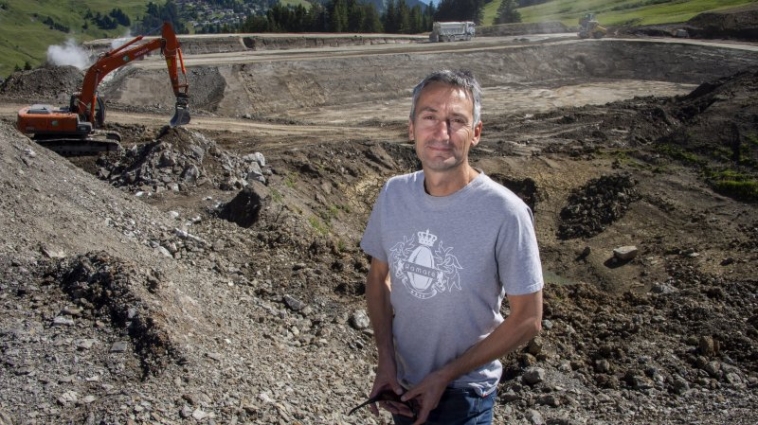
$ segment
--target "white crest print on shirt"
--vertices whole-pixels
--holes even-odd
[[[445,291],[450,292],[454,288],[461,290],[459,270],[462,268],[458,261],[457,257],[451,254],[453,247],[444,247],[442,241],[437,242],[438,237],[427,230],[425,232],[419,231],[416,237],[405,238],[390,249],[390,261],[395,265],[394,274],[396,278],[400,280],[412,295],[420,299],[427,299]]]

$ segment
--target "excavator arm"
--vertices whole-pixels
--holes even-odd
[[[188,106],[188,87],[185,68],[180,45],[172,26],[168,22],[164,22],[162,29],[162,36],[137,45],[145,37],[139,36],[127,43],[102,55],[88,70],[85,75],[80,93],[72,101],[72,112],[76,112],[87,120],[101,126],[102,118],[98,120],[96,112],[97,104],[96,91],[100,83],[110,72],[146,55],[152,51],[160,49],[161,54],[165,59],[172,87],[176,98],[175,113],[170,122],[170,126],[177,126],[189,123],[190,117]],[[184,81],[180,81],[180,71]]]

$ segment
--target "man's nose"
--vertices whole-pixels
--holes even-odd
[[[450,120],[438,120],[434,125],[434,130],[435,134],[440,133],[441,133],[448,136],[451,134],[451,124]]]

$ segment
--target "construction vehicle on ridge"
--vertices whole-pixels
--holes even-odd
[[[45,104],[36,104],[20,109],[17,118],[17,129],[23,133],[30,135],[35,142],[65,156],[91,155],[120,149],[120,135],[115,132],[106,132],[102,130],[105,118],[105,102],[97,94],[97,87],[108,73],[159,49],[166,62],[171,83],[176,99],[174,116],[168,124],[173,127],[188,124],[190,120],[187,77],[179,42],[170,23],[164,22],[161,36],[137,45],[144,37],[139,36],[121,46],[102,54],[94,64],[88,68],[79,92],[71,95],[68,107],[60,108]],[[178,80],[180,70],[183,77],[182,81]]]
[[[594,13],[586,13],[579,21],[579,29],[578,36],[584,39],[592,37],[592,38],[599,39],[603,37],[607,34],[607,29],[604,27],[599,25]]]
[[[434,22],[432,31],[429,37],[431,42],[441,42],[446,41],[448,42],[460,40],[471,40],[475,35],[475,23],[471,21],[463,21],[461,22]]]

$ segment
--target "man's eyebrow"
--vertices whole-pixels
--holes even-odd
[[[448,114],[452,118],[464,118],[468,120],[469,119],[468,115],[464,112],[460,112],[452,111]],[[440,111],[436,108],[432,106],[425,106],[418,110],[418,113],[429,112],[435,113]]]

